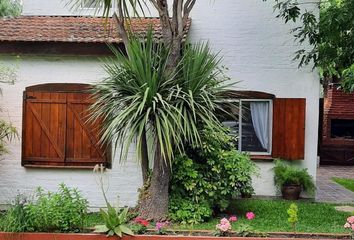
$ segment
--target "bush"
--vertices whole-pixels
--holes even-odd
[[[182,222],[180,223],[185,224],[194,224],[202,222],[206,219],[210,218],[212,215],[212,211],[211,207],[208,202],[209,201],[204,200],[200,202],[197,203],[193,202],[193,200],[189,198],[175,198],[170,200],[169,206],[170,214],[169,216],[172,221]]]
[[[88,201],[81,196],[77,189],[73,188],[69,188],[62,183],[59,187],[59,191],[54,193],[50,192],[45,193],[42,189],[38,188],[36,196],[36,201],[27,205],[26,210],[29,220],[28,231],[42,231],[46,232],[51,231],[70,232],[74,231],[75,232],[80,230],[83,226],[84,218],[87,213]]]
[[[26,198],[22,195],[18,195],[15,199],[11,206],[3,216],[0,215],[0,231],[9,232],[23,232],[27,230],[28,220],[25,209],[25,205],[27,202]]]
[[[252,182],[252,175],[257,173],[256,165],[251,161],[248,155],[237,151],[233,143],[233,139],[225,129],[214,130],[208,128],[203,130],[201,135],[202,145],[198,147],[187,147],[186,155],[178,156],[173,160],[173,171],[170,190],[170,205],[169,210],[170,216],[173,220],[188,223],[202,222],[212,215],[213,210],[225,210],[228,206],[231,199],[242,194],[247,194],[249,195],[253,193]]]
[[[33,231],[44,232],[50,232],[54,231],[65,232],[77,232],[82,228],[87,212],[87,207],[88,203],[76,189],[66,187],[64,184],[60,184],[58,192],[49,192],[45,193],[42,189],[38,188],[35,199],[31,200],[27,200],[21,196],[17,197],[13,205],[6,213],[0,225],[0,231],[15,232],[29,232]]]

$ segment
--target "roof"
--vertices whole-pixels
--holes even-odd
[[[122,41],[118,34],[114,21],[111,17],[105,26],[105,19],[101,17],[75,16],[21,16],[14,18],[6,18],[0,19],[0,41],[17,42],[54,42],[89,43],[121,43]],[[132,30],[136,35],[145,35],[148,29],[152,27],[155,40],[156,39],[161,39],[162,37],[160,22],[158,18],[133,18],[130,22]],[[187,25],[186,34],[188,33],[191,24],[191,20],[189,20]]]

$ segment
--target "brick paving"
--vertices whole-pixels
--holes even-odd
[[[336,183],[331,180],[332,177],[349,178],[354,178],[354,166],[319,166],[317,173],[317,180],[316,178],[317,188],[316,201],[321,202],[343,203],[343,204],[347,203],[354,204],[354,192],[348,190]]]

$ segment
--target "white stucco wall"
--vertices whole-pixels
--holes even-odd
[[[228,0],[208,1],[198,0],[192,14],[193,21],[190,36],[191,41],[207,40],[215,51],[220,51],[224,58],[224,65],[229,68],[228,74],[232,80],[238,82],[237,89],[262,91],[274,94],[278,97],[291,98],[306,98],[305,160],[297,163],[308,169],[314,177],[316,173],[318,114],[319,82],[317,74],[309,69],[304,68],[299,70],[296,63],[291,61],[294,52],[298,49],[289,33],[290,26],[275,18],[272,7],[273,2],[270,0],[266,3],[261,0]],[[51,57],[22,57],[18,64],[18,72],[19,78],[15,85],[9,86],[2,85],[4,94],[1,100],[1,104],[7,110],[0,115],[10,118],[21,132],[22,92],[26,86],[43,83],[54,82],[76,82],[89,83],[99,80],[104,74],[98,60],[85,58]],[[91,206],[98,206],[103,204],[103,199],[95,180],[94,176],[91,171],[81,170],[26,169],[20,166],[21,147],[19,141],[11,144],[11,154],[6,156],[4,160],[0,161],[0,204],[5,203],[18,192],[31,192],[37,186],[41,186],[53,191],[61,181],[69,185],[78,187],[90,201]],[[141,183],[140,169],[132,155],[130,159],[125,165],[119,165],[117,159],[113,164],[113,169],[107,171],[106,175],[109,183],[109,196],[112,200],[119,194],[121,204],[132,205],[136,204],[137,190]],[[24,14],[41,15],[66,15],[70,12],[64,8],[61,0],[24,0]],[[254,185],[257,195],[275,195],[275,190],[273,182],[272,163],[257,161],[262,177],[254,179]],[[3,56],[7,65],[15,62],[8,57]]]
[[[8,85],[0,84],[3,91],[3,95],[1,101],[1,106],[4,106],[4,111],[0,113],[2,117],[11,121],[21,134],[22,122],[22,92],[28,86],[44,83],[93,83],[102,78],[105,74],[101,66],[100,60],[92,58],[48,57],[50,58],[30,56],[30,57],[22,56],[20,60],[2,56],[0,60],[6,59],[6,64],[17,65],[17,70],[18,78],[15,85]],[[11,153],[3,157],[0,161],[0,204],[3,204],[20,192],[23,193],[31,194],[36,187],[41,186],[46,189],[51,190],[55,190],[59,183],[63,182],[69,186],[76,187],[88,198],[92,207],[102,206],[104,201],[103,197],[100,191],[98,181],[98,176],[90,170],[68,169],[43,169],[25,168],[21,166],[21,141],[16,141],[10,144],[10,149]],[[136,204],[137,194],[137,188],[141,186],[141,178],[140,167],[136,164],[135,157],[135,152],[133,148],[127,162],[123,164],[118,163],[119,153],[114,157],[112,170],[107,170],[104,179],[107,189],[108,198],[115,203],[119,195],[119,204],[133,206]]]
[[[217,1],[198,1],[193,11],[192,16],[193,21],[190,35],[193,41],[208,41],[215,51],[220,51],[224,59],[223,64],[230,69],[228,73],[232,80],[239,82],[235,87],[241,89],[267,92],[282,98],[306,98],[305,160],[297,163],[302,167],[307,167],[311,175],[316,176],[317,156],[318,121],[320,84],[317,72],[311,72],[311,67],[298,69],[297,62],[293,62],[294,52],[299,49],[292,36],[289,32],[292,26],[283,24],[281,20],[276,18],[272,7],[275,1],[269,0],[265,2],[258,0],[219,0]],[[275,193],[272,169],[273,163],[258,161],[262,177],[254,179],[255,192],[259,195],[270,195]]]

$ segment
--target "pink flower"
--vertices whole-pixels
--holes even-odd
[[[229,223],[229,220],[225,218],[224,218],[220,220],[220,224],[224,225],[225,224]]]
[[[345,223],[344,228],[350,228],[352,226],[348,223],[349,222]]]
[[[354,232],[354,225],[353,223],[351,227],[352,229]]]
[[[249,221],[250,220],[254,219],[256,215],[252,212],[248,212],[246,213],[246,217]]]
[[[236,222],[238,220],[237,217],[238,216],[231,216],[229,219],[230,222]]]
[[[354,216],[349,217],[347,218],[347,222],[351,224],[354,224]]]
[[[167,221],[163,222],[156,222],[156,230],[159,231],[164,228],[168,226],[170,223]]]
[[[156,225],[156,230],[160,231],[165,225],[163,222],[157,222]]]
[[[219,230],[219,231],[224,233],[230,231],[232,227],[229,221],[230,220],[228,220],[225,218],[224,218],[220,220],[220,224],[218,224],[216,225],[216,229]]]

